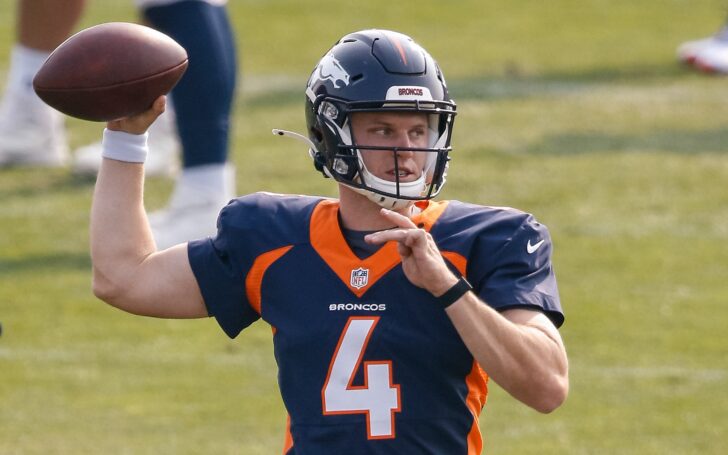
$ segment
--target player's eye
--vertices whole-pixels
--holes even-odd
[[[370,134],[378,136],[386,137],[391,136],[392,132],[391,128],[387,127],[377,127],[370,130]]]
[[[422,137],[426,135],[426,132],[424,128],[416,128],[410,132],[410,135],[417,138]]]
[[[414,129],[409,132],[411,142],[412,141],[420,142],[427,137],[427,132],[425,128],[418,128]]]

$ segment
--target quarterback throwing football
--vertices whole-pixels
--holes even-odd
[[[517,399],[540,412],[549,412],[561,405],[568,393],[568,361],[558,329],[564,320],[551,261],[552,244],[547,229],[528,214],[512,209],[479,206],[456,201],[433,201],[445,183],[456,107],[449,95],[443,74],[434,59],[408,36],[387,30],[364,30],[344,36],[319,60],[305,89],[307,136],[278,130],[274,132],[306,141],[317,170],[338,183],[339,199],[259,193],[232,200],[219,214],[217,235],[157,252],[143,206],[143,163],[146,155],[145,130],[164,109],[164,97],[142,115],[108,123],[104,136],[104,158],[92,206],[91,227],[94,291],[103,300],[130,313],[167,318],[197,318],[213,316],[231,338],[260,318],[272,326],[280,389],[289,418],[283,454],[395,453],[400,454],[476,454],[483,448],[478,422],[491,378]]]

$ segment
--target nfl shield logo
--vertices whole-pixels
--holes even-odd
[[[351,271],[351,277],[350,282],[351,286],[357,289],[360,289],[364,287],[368,284],[368,274],[369,270],[360,267]]]

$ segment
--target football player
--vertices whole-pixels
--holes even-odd
[[[321,453],[476,454],[483,448],[478,419],[485,402],[490,378],[521,402],[543,413],[560,407],[568,392],[568,361],[558,328],[564,320],[551,260],[552,246],[548,231],[529,214],[513,209],[480,206],[457,201],[434,201],[445,184],[456,108],[437,63],[425,50],[404,34],[383,30],[365,30],[346,35],[323,56],[311,74],[305,93],[307,136],[279,130],[273,132],[305,141],[317,170],[338,183],[339,199],[258,193],[237,198],[220,212],[217,235],[156,252],[144,211],[142,189],[146,128],[164,108],[163,97],[145,114],[108,124],[104,136],[104,158],[96,189],[90,222],[95,294],[110,304],[135,314],[171,318],[214,317],[230,338],[260,318],[271,325],[281,394],[289,416],[283,453]]]

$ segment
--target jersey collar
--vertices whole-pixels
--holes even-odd
[[[352,251],[344,238],[338,218],[339,202],[335,200],[322,200],[315,208],[312,214],[310,224],[310,239],[312,247],[349,290],[358,297],[362,297],[371,287],[379,279],[401,262],[395,242],[388,242],[374,254],[364,259],[357,257]],[[429,232],[432,227],[447,206],[447,201],[437,202],[423,201],[416,204],[421,211],[412,217],[414,223]]]

